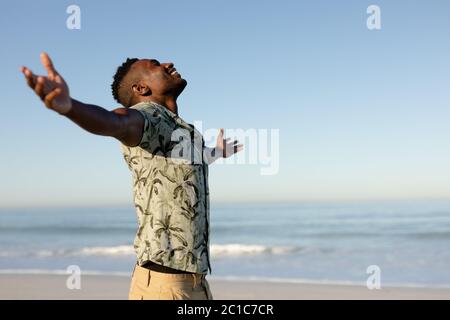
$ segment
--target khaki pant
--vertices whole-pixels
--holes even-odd
[[[169,274],[157,272],[136,265],[132,277],[129,295],[129,300],[212,300],[213,298],[207,281],[204,274]]]

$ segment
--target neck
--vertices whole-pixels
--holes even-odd
[[[176,98],[171,96],[165,96],[159,97],[155,96],[151,96],[145,101],[148,101],[156,103],[165,107],[174,113],[178,115],[178,109],[177,105]]]

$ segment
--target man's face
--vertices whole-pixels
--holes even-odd
[[[154,59],[142,59],[137,61],[133,67],[140,73],[140,78],[145,84],[149,86],[152,92],[152,95],[173,95],[178,96],[183,91],[187,84],[186,80],[182,78],[180,74],[176,70],[173,63],[161,63]]]

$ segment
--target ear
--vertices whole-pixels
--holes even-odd
[[[134,94],[140,96],[146,96],[151,95],[151,91],[149,86],[143,82],[138,82],[140,83],[134,84],[132,85],[132,89]]]

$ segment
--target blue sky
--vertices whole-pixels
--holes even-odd
[[[450,3],[446,1],[195,1],[129,1],[124,2],[100,1],[16,1],[3,4],[0,14],[1,64],[1,111],[0,206],[131,204],[131,178],[116,140],[89,134],[61,116],[46,109],[24,83],[18,68],[23,64],[40,73],[39,52],[47,51],[68,83],[74,98],[110,109],[119,107],[110,94],[110,83],[116,67],[127,57],[151,57],[163,61],[172,61],[189,84],[179,100],[179,114],[189,122],[203,120],[203,128],[280,129],[280,169],[277,175],[261,176],[258,165],[212,166],[210,170],[211,199],[215,202],[246,201],[288,201],[450,198]],[[366,28],[367,8],[371,3],[381,7],[382,30],[370,31]],[[76,3],[81,9],[81,30],[68,30],[66,7]]]

